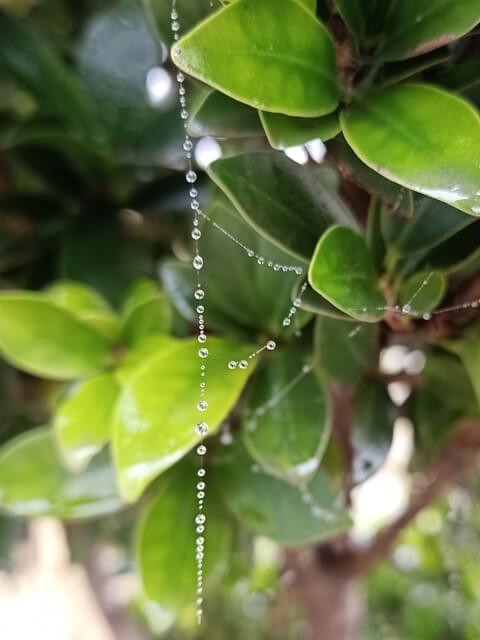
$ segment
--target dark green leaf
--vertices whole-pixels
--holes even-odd
[[[30,373],[52,379],[66,380],[88,376],[109,364],[111,360],[111,347],[107,340],[98,332],[66,310],[54,304],[42,295],[29,292],[9,292],[0,294],[0,347],[5,358],[15,366]]]
[[[377,355],[378,347],[378,325],[364,323],[358,324],[327,317],[319,317],[316,322],[315,335],[315,365],[318,371],[329,379],[345,383],[357,381],[372,365]]]
[[[309,270],[309,282],[314,289],[334,305],[351,316],[367,322],[377,322],[382,318],[385,308],[385,299],[378,289],[376,276],[371,256],[363,237],[346,227],[337,226],[330,229],[322,236],[317,245]]]
[[[318,238],[335,221],[345,224],[354,224],[350,213],[337,196],[327,185],[323,184],[320,176],[312,176],[282,154],[271,152],[243,154],[216,161],[208,169],[209,175],[226,194],[242,215],[257,231],[283,249],[301,260],[308,260],[311,256]]]
[[[302,483],[311,478],[317,470],[328,441],[331,426],[326,393],[302,358],[293,351],[281,351],[271,356],[257,373],[249,393],[243,419],[244,436],[246,445],[252,455],[266,471],[294,483]]]
[[[282,150],[293,146],[302,145],[316,139],[324,141],[328,140],[336,136],[340,131],[340,126],[338,116],[336,113],[323,116],[319,118],[302,118],[287,116],[280,114],[265,112],[260,112],[260,118],[267,137],[270,144],[273,148]]]
[[[210,136],[220,138],[242,138],[262,135],[262,128],[257,111],[217,91],[213,91],[207,94],[194,110],[188,123],[188,133],[194,137]]]
[[[341,116],[342,130],[348,142],[355,152],[368,166],[391,180],[431,197],[447,203],[473,216],[480,216],[480,197],[478,187],[480,180],[480,119],[478,113],[468,103],[453,95],[427,85],[415,84],[403,84],[378,91],[344,111]]]
[[[447,285],[446,279],[444,275],[439,272],[429,272],[417,273],[404,282],[400,288],[398,296],[398,301],[401,307],[410,314],[416,316],[420,316],[428,314],[436,308],[444,297]]]
[[[294,0],[238,0],[207,19],[174,46],[172,54],[177,65],[188,73],[240,101],[262,110],[282,113],[295,116],[319,116],[332,112],[338,104],[338,92],[335,69],[335,50],[329,34],[323,25],[304,7]],[[268,77],[268,83],[261,80]]]
[[[116,491],[113,469],[107,457],[103,455],[95,459],[85,471],[80,474],[73,474],[64,469],[57,454],[52,433],[44,427],[22,435],[8,442],[0,451],[0,506],[10,514],[29,518],[42,515],[50,515],[69,520],[96,517],[117,511],[123,506]]]

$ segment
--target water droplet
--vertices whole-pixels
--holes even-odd
[[[201,256],[197,255],[194,259],[192,263],[194,268],[197,270],[201,270],[203,266],[203,259]]]
[[[199,357],[204,359],[208,357],[209,353],[208,349],[204,347],[200,349],[199,349],[198,353]]]
[[[254,257],[255,253],[253,250],[249,249],[247,251],[247,255],[250,257]]]
[[[197,289],[194,294],[195,299],[198,300],[203,300],[205,296],[205,294],[204,290],[200,289]]]
[[[244,360],[241,360],[238,365],[240,369],[247,369],[248,367],[248,361]]]
[[[202,305],[198,305],[196,308],[197,313],[199,314],[203,314],[205,310],[204,306]]]
[[[200,490],[204,490],[206,485],[205,486],[205,482],[198,482],[197,485],[197,489]]]
[[[266,346],[267,350],[272,351],[276,349],[276,342],[272,340],[271,340],[267,342]]]
[[[195,429],[196,434],[200,436],[206,436],[208,433],[208,427],[207,423],[203,422],[200,422],[196,424]]]
[[[237,362],[232,360],[228,364],[228,368],[231,370],[233,370],[237,368]]]
[[[197,527],[196,530],[197,533],[203,533],[205,529],[203,525],[201,525]]]
[[[174,9],[172,9],[171,14],[171,18],[172,20],[176,20],[178,18],[178,14],[176,10]]]
[[[300,276],[303,274],[303,269],[299,267],[295,269],[296,274]]]
[[[195,519],[196,524],[198,524],[200,525],[205,523],[206,519],[205,515],[203,514],[198,514]]]
[[[186,181],[191,184],[195,183],[197,179],[197,174],[192,170],[191,170],[186,173]]]
[[[189,193],[190,197],[195,198],[198,196],[198,192],[197,189],[193,188],[189,190]]]
[[[184,120],[188,119],[189,115],[188,111],[186,109],[182,109],[181,113],[180,114],[181,118]]]
[[[423,319],[427,321],[431,319],[431,317],[432,317],[430,313],[424,313],[422,317],[423,317]]]
[[[258,264],[262,266],[263,265],[265,264],[265,259],[263,257],[259,257],[257,261]]]
[[[283,326],[287,327],[288,326],[291,324],[291,319],[289,318],[285,318],[283,321]]]
[[[201,468],[202,469],[198,469],[197,474],[200,477],[204,477],[206,473],[205,469]]]
[[[206,446],[202,445],[198,446],[200,447],[197,447],[197,454],[201,456],[203,456],[206,454],[207,450]]]
[[[302,302],[301,298],[296,298],[293,304],[294,304],[295,307],[299,308],[301,306]]]
[[[207,410],[208,408],[208,402],[204,400],[202,400],[197,403],[197,409],[202,412]]]
[[[193,200],[190,205],[192,210],[197,211],[198,211],[199,207],[200,206],[198,201],[197,200]]]
[[[193,147],[193,145],[192,141],[188,140],[186,140],[183,145],[184,150],[187,151],[191,151]]]
[[[198,240],[200,239],[202,234],[200,230],[201,229],[195,228],[192,231],[191,235],[194,240]]]
[[[197,498],[199,499],[203,499],[205,496],[205,492],[201,491],[197,492]]]
[[[197,339],[199,343],[203,344],[207,342],[207,337],[204,333],[200,333]]]
[[[184,74],[180,72],[179,72],[176,77],[177,81],[180,83],[184,82],[185,78]],[[181,50],[177,48],[176,51],[177,51],[180,56],[181,54]]]
[[[275,271],[279,271],[281,267],[279,264],[275,264],[273,267],[274,272]]]
[[[406,315],[410,313],[411,311],[411,305],[407,304],[402,307],[402,313]]]

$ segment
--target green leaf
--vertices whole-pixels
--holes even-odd
[[[336,136],[341,130],[337,113],[333,113],[319,118],[301,118],[288,116],[281,114],[260,111],[260,118],[268,140],[272,148],[282,150],[293,146],[302,145],[316,139],[324,141],[328,140]]]
[[[475,274],[475,265],[480,254],[480,221],[475,221],[475,224],[469,226],[456,233],[429,251],[417,265],[417,267],[426,270],[440,270],[445,273],[452,274],[456,273],[471,262]]]
[[[172,21],[171,16],[171,3],[164,0],[143,0],[145,9],[158,33],[162,41],[169,43],[173,43],[173,36],[171,26]],[[193,2],[190,0],[177,0],[176,4],[177,10],[181,23],[182,31],[188,31],[204,18],[212,12],[212,4],[211,0],[196,0]]]
[[[117,511],[123,507],[116,491],[113,467],[105,456],[100,456],[93,461],[86,471],[80,474],[71,474],[62,466],[55,448],[53,434],[45,427],[21,435],[10,441],[0,449],[0,507],[10,514],[29,518],[42,515],[49,515],[69,520],[96,517]]]
[[[266,240],[245,223],[230,203],[225,198],[217,197],[207,211],[210,219],[236,237],[250,251],[264,259],[264,264],[260,267],[258,259],[248,257],[245,250],[237,244],[223,236],[222,232],[210,224],[202,224],[202,255],[204,259],[202,278],[208,302],[205,313],[206,325],[217,330],[233,332],[238,336],[249,336],[260,331],[275,334],[284,329],[282,322],[291,303],[291,292],[299,277],[295,271],[286,272],[268,267],[268,263],[291,266],[293,258]],[[164,288],[173,296],[174,302],[187,319],[195,318],[193,291],[196,286],[196,279],[190,264],[163,275]],[[286,335],[293,333],[308,320],[307,314],[300,312],[286,331]]]
[[[480,119],[478,113],[466,102],[455,96],[428,85],[412,84],[403,84],[378,91],[340,114],[342,130],[348,142],[358,156],[369,166],[382,175],[409,188],[451,205],[472,216],[480,216],[480,197],[478,187],[480,180]]]
[[[394,424],[396,413],[395,408],[384,385],[374,382],[365,382],[358,390],[354,402],[354,410],[352,436],[352,443],[354,451],[353,468],[353,482],[357,484],[362,482],[378,470],[384,463],[392,443]]]
[[[144,338],[153,335],[161,333],[169,333],[172,325],[172,311],[167,296],[159,290],[155,282],[146,279],[138,282],[134,287],[126,301],[123,311],[123,338],[128,345],[134,345]]]
[[[113,341],[118,337],[120,329],[119,319],[105,299],[97,292],[93,289],[81,283],[69,281],[57,281],[44,290],[44,295],[56,305],[65,309],[93,328],[94,328],[105,337]]]
[[[217,91],[212,91],[196,106],[188,122],[188,133],[194,137],[210,136],[220,138],[244,138],[262,135],[262,128],[257,111]]]
[[[230,450],[229,456],[224,459],[224,464],[219,470],[220,486],[226,505],[237,517],[242,524],[256,533],[273,539],[282,545],[293,546],[325,540],[347,530],[350,525],[349,517],[344,509],[336,505],[336,496],[326,476],[319,470],[308,486],[307,493],[302,494],[300,489],[261,472],[244,451],[237,446]]]
[[[384,297],[377,288],[377,279],[374,269],[373,262],[364,238],[347,227],[336,226],[328,230],[320,239],[310,265],[308,278],[311,286],[334,305],[351,316],[366,322],[377,322],[382,318],[386,304]]]
[[[336,81],[334,44],[325,27],[304,7],[294,0],[239,0],[214,14],[181,40],[173,47],[172,54],[177,65],[189,74],[240,101],[262,110],[283,113],[287,115],[312,117],[324,115],[333,111],[338,103],[338,90]]]
[[[148,506],[137,527],[136,544],[138,563],[145,593],[148,597],[162,605],[167,611],[175,612],[196,601],[197,596],[195,547],[197,538],[201,535],[195,531],[195,518],[198,512],[195,485],[192,481],[196,471],[191,464],[181,463],[171,470],[162,481],[158,492]],[[222,514],[217,496],[211,491],[215,486],[215,475],[212,480],[209,474],[208,487],[209,498],[205,504],[206,528],[203,569],[204,586],[207,586],[225,570],[232,544],[232,531],[227,518]]]
[[[459,355],[471,379],[478,403],[480,408],[480,338],[477,336],[472,336],[460,342],[457,342],[452,345],[452,350]]]
[[[315,365],[317,370],[328,379],[345,383],[354,382],[367,372],[374,362],[378,351],[379,334],[377,325],[364,323],[358,324],[327,317],[318,317],[315,326]]]
[[[232,341],[212,337],[208,342],[209,356],[207,361],[208,373],[208,410],[202,413],[197,411],[199,374],[198,353],[200,345],[195,339],[180,341],[172,340],[142,363],[124,385],[117,407],[113,441],[120,490],[126,500],[133,501],[137,499],[148,484],[157,476],[184,456],[202,438],[195,432],[195,424],[204,420],[208,425],[210,435],[217,431],[222,421],[233,407],[254,368],[253,363],[245,370],[228,371],[228,361],[244,359],[252,352],[252,348]]]
[[[5,358],[13,365],[32,374],[52,379],[65,380],[84,377],[93,374],[111,362],[111,347],[107,340],[96,331],[64,309],[55,305],[42,295],[29,292],[9,292],[0,294],[0,348]]]
[[[264,152],[238,155],[219,160],[211,164],[208,169],[209,175],[225,193],[242,215],[258,232],[284,250],[294,255],[297,259],[308,260],[311,256],[318,238],[335,221],[345,224],[354,224],[350,213],[330,187],[323,183],[320,176],[313,177],[282,154],[273,152]]]
[[[112,374],[102,374],[84,382],[73,384],[56,408],[53,423],[58,445],[65,461],[71,469],[84,469],[92,459],[110,439],[113,423],[113,413],[119,392],[119,388]]]
[[[457,0],[453,2],[442,0],[402,0],[390,3],[391,7],[384,25],[382,43],[377,54],[381,60],[397,60],[417,56],[442,46],[460,37],[472,29],[480,20],[480,0]]]
[[[445,276],[440,273],[434,271],[417,273],[410,277],[400,288],[398,296],[398,301],[401,307],[407,312],[415,316],[421,316],[427,314],[436,309],[446,293],[447,283]]]
[[[376,36],[382,28],[385,19],[391,8],[391,5],[397,0],[335,0],[335,4],[340,14],[350,30],[352,31],[358,40],[363,41],[368,40]]]
[[[366,235],[367,241],[377,272],[381,272],[383,268],[385,258],[386,250],[385,242],[382,233],[382,216],[390,214],[385,212],[383,205],[379,199],[373,197],[370,202],[368,212]]]
[[[77,130],[86,131],[91,131],[94,126],[91,105],[85,100],[85,95],[76,79],[44,41],[35,33],[29,30],[22,21],[0,12],[0,66],[14,76],[20,84],[32,94],[41,108],[60,118]]]
[[[314,475],[317,470],[328,441],[331,426],[326,393],[300,355],[292,351],[281,351],[270,356],[258,372],[248,395],[243,417],[243,429],[245,443],[251,454],[266,471],[294,483],[303,483]]]
[[[334,306],[310,287],[310,285],[306,282],[306,287],[301,298],[301,303],[300,308],[306,311],[320,315],[352,322],[355,321],[348,315],[347,315]],[[293,298],[294,300],[298,298],[305,283],[299,282],[295,288]]]

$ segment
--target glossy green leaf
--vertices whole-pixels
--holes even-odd
[[[96,517],[117,511],[123,506],[116,491],[113,469],[107,456],[103,455],[94,459],[88,468],[80,474],[69,473],[61,464],[55,446],[53,434],[48,429],[42,428],[21,435],[10,441],[0,449],[0,507],[13,515],[27,517],[49,515],[69,520]]]
[[[172,21],[171,16],[171,3],[164,0],[143,0],[146,11],[163,42],[173,43],[173,36],[171,26]],[[212,12],[213,6],[211,0],[196,0],[193,2],[190,0],[177,0],[176,5],[181,23],[182,31],[188,31]]]
[[[243,419],[243,430],[245,443],[251,454],[266,471],[294,483],[302,483],[311,478],[317,470],[328,441],[331,426],[326,393],[300,355],[292,351],[287,350],[273,354],[257,373],[247,398]]]
[[[240,101],[262,110],[282,113],[294,116],[320,116],[332,112],[338,104],[338,89],[336,83],[335,52],[332,40],[326,29],[308,10],[295,0],[238,0],[213,15],[184,37],[173,47],[172,54],[177,65],[186,72]],[[268,77],[268,82],[261,81]]]
[[[120,324],[118,316],[114,313],[111,307],[101,295],[93,289],[81,283],[70,281],[58,281],[44,290],[45,296],[55,304],[67,310],[84,322],[94,328],[103,335],[113,341],[118,337],[120,329]]]
[[[213,91],[207,94],[203,100],[194,109],[188,122],[188,133],[194,137],[212,136],[218,138],[245,138],[262,135],[262,128],[257,111],[217,91]]]
[[[414,405],[415,421],[418,431],[420,444],[424,453],[430,456],[432,452],[442,448],[446,438],[457,423],[462,419],[469,417],[477,417],[480,411],[471,382],[465,368],[461,363],[459,359],[446,353],[435,353],[428,356],[426,364],[421,376],[420,386],[415,392]]]
[[[268,140],[272,148],[282,150],[293,146],[302,145],[316,139],[324,141],[328,140],[336,136],[340,131],[340,127],[338,114],[334,113],[318,118],[301,118],[288,116],[281,114],[265,112],[260,112],[260,118]]]
[[[201,345],[194,339],[179,341],[172,340],[144,361],[125,384],[117,405],[113,442],[119,484],[122,495],[129,501],[136,500],[148,484],[157,476],[184,456],[201,438],[195,431],[196,422],[206,421],[210,434],[214,434],[235,403],[254,367],[253,363],[245,370],[229,371],[227,365],[230,360],[238,361],[247,357],[252,351],[252,347],[217,338],[211,338],[206,345],[209,351],[208,362],[208,410],[202,413],[197,411],[199,374],[198,352]]]
[[[208,172],[210,176],[229,198],[242,215],[259,233],[299,259],[308,260],[311,256],[318,238],[334,221],[345,224],[354,224],[350,212],[330,187],[323,183],[320,176],[312,176],[282,154],[273,152],[263,152],[238,155],[219,160],[210,165]]]
[[[455,2],[445,2],[445,0],[401,0],[390,3],[391,7],[384,25],[382,42],[377,55],[384,60],[395,60],[407,58],[421,54],[444,45],[460,37],[472,29],[480,20],[480,0],[455,0]]]
[[[407,220],[414,217],[414,204],[412,194],[409,190],[387,179],[364,164],[355,154],[342,137],[338,137],[328,143],[328,149],[342,176],[347,180],[356,184],[373,196],[378,196],[393,212],[403,215]]]
[[[257,255],[263,257],[264,265],[258,265],[258,259],[248,257],[245,250],[224,236],[222,232],[210,224],[203,224],[201,241],[204,264],[202,271],[202,279],[208,302],[205,313],[206,325],[224,332],[233,332],[238,336],[251,335],[260,331],[275,334],[284,329],[283,320],[292,301],[291,292],[299,277],[294,271],[286,272],[267,267],[269,262],[280,265],[297,266],[298,262],[254,231],[241,217],[225,198],[217,197],[208,210],[209,219],[220,225]],[[189,320],[195,317],[193,293],[196,283],[193,267],[189,264],[164,274],[163,283],[180,312]],[[299,312],[285,334],[293,333],[309,319],[307,314]],[[190,289],[186,286],[190,281]]]
[[[310,265],[308,278],[311,286],[334,305],[346,313],[365,322],[376,322],[382,318],[386,304],[383,296],[378,289],[376,276],[371,256],[364,238],[347,227],[335,226],[330,229],[320,238]]]
[[[455,96],[428,85],[412,84],[403,84],[378,91],[344,111],[341,116],[342,130],[348,142],[358,156],[370,167],[387,178],[414,190],[451,205],[473,216],[480,216],[480,198],[478,186],[480,182],[480,119],[478,113],[466,102]]]
[[[147,336],[162,333],[169,333],[172,325],[172,310],[167,296],[159,290],[158,286],[152,280],[141,280],[134,287],[126,301],[123,311],[123,337],[127,344],[134,345]]]
[[[398,296],[399,305],[410,314],[417,316],[421,316],[427,314],[436,309],[445,295],[447,284],[445,276],[439,272],[429,272],[417,273],[404,282],[400,288]]]
[[[97,454],[110,439],[113,423],[113,413],[119,390],[113,374],[102,374],[84,382],[73,384],[67,391],[55,411],[53,425],[60,450],[68,466],[73,469],[84,469],[93,456]]]
[[[237,517],[242,524],[256,533],[273,539],[283,545],[292,546],[325,540],[347,530],[351,523],[345,510],[338,506],[335,493],[327,478],[322,471],[318,471],[308,486],[309,504],[300,489],[262,472],[247,454],[237,446],[230,450],[230,454],[223,459],[224,465],[219,468],[220,486],[226,505]]]
[[[384,463],[392,443],[394,423],[396,416],[396,410],[384,385],[376,382],[365,382],[358,390],[354,402],[354,409],[352,435],[352,443],[354,452],[352,473],[354,484],[361,483],[378,470]]]
[[[358,324],[327,317],[319,317],[316,322],[315,329],[315,365],[317,370],[328,379],[344,383],[354,382],[367,372],[374,362],[378,351],[379,334],[377,324],[363,323]]]
[[[302,295],[300,308],[306,311],[320,315],[347,321],[354,322],[354,319],[341,311],[320,295],[307,283]],[[297,299],[305,283],[300,281],[295,286],[293,300]]]
[[[52,379],[66,380],[85,377],[106,366],[111,360],[111,348],[107,340],[96,331],[67,311],[52,303],[42,295],[29,292],[9,292],[0,294],[0,348],[5,358],[15,366],[30,373]]]
[[[193,466],[183,462],[170,471],[162,481],[157,493],[149,504],[137,527],[136,540],[137,558],[144,590],[147,596],[164,607],[167,611],[176,612],[188,605],[194,605],[197,598],[196,562],[195,553],[196,540],[199,536],[195,529],[195,518],[198,512],[195,485],[192,481],[196,471]],[[205,537],[203,571],[204,587],[222,574],[226,567],[232,542],[232,531],[228,520],[222,512],[218,498],[214,493],[210,494],[215,485],[209,475],[208,488],[210,499],[206,501],[205,515],[207,520],[207,529],[209,533]]]
[[[33,96],[41,108],[60,118],[76,129],[80,129],[84,132],[92,130],[93,124],[91,105],[87,101],[81,87],[75,78],[51,49],[37,34],[27,28],[23,22],[0,11],[0,66],[14,76],[21,86],[25,87]]]

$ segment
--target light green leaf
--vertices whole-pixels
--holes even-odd
[[[237,517],[242,524],[256,533],[273,539],[283,545],[294,546],[325,540],[347,530],[350,525],[350,520],[345,510],[336,504],[336,495],[327,478],[322,471],[318,472],[308,486],[309,505],[300,489],[261,472],[244,451],[237,446],[230,450],[230,454],[223,459],[224,463],[219,470],[220,486],[226,505]]]
[[[195,107],[188,123],[188,133],[194,137],[210,136],[220,138],[245,138],[262,135],[262,128],[257,111],[217,91],[212,91]]]
[[[201,414],[196,407],[199,397],[198,386],[200,377],[198,351],[202,346],[194,339],[166,342],[165,346],[145,360],[126,381],[117,406],[113,443],[120,490],[126,500],[133,501],[137,499],[148,484],[157,476],[184,456],[202,438],[195,431],[196,423],[206,421],[210,435],[217,431],[222,421],[233,407],[254,368],[254,362],[245,370],[228,371],[227,365],[230,360],[240,361],[252,353],[252,348],[232,341],[212,337],[205,346],[210,351],[206,361],[209,409]]]
[[[197,538],[201,535],[195,531],[195,518],[198,513],[195,486],[192,480],[196,472],[192,465],[183,462],[171,469],[162,481],[157,493],[147,508],[137,527],[136,538],[136,546],[139,569],[145,593],[151,599],[159,603],[169,612],[175,612],[195,603],[197,596],[195,547]],[[232,530],[219,505],[218,497],[211,491],[216,487],[209,474],[208,487],[209,498],[206,502],[206,526],[203,569],[204,587],[220,576],[225,569],[232,543]]]
[[[295,0],[239,0],[214,14],[182,39],[173,47],[172,54],[177,65],[189,74],[240,101],[262,110],[307,117],[321,116],[333,111],[339,102],[335,68],[335,51],[331,37],[323,25],[314,17],[310,11]]]
[[[56,449],[52,432],[44,427],[21,435],[10,441],[0,449],[0,508],[5,509],[9,514],[26,517],[49,515],[69,520],[96,517],[117,511],[123,507],[117,494],[112,466],[105,454],[96,458],[82,474],[70,474],[61,464]]]
[[[336,136],[341,130],[338,117],[336,113],[326,115],[319,118],[301,118],[260,111],[260,118],[268,140],[272,148],[282,150],[293,146],[302,145],[316,139],[324,141],[328,140]]]
[[[237,155],[216,161],[209,166],[208,174],[225,193],[245,219],[263,236],[300,260],[308,260],[311,256],[318,238],[334,221],[345,224],[354,224],[351,214],[331,188],[323,183],[320,175],[312,176],[282,154],[273,152],[264,152]]]
[[[394,423],[396,416],[395,408],[384,385],[376,382],[364,382],[358,389],[354,402],[354,408],[352,438],[352,443],[354,452],[353,465],[353,482],[357,484],[362,482],[375,473],[384,463],[392,443]]]
[[[128,345],[133,345],[148,336],[157,334],[170,332],[172,323],[172,312],[167,295],[161,292],[155,282],[146,279],[138,282],[134,287],[126,301],[123,311],[123,325],[122,334],[125,341]]]
[[[360,378],[372,365],[377,354],[379,334],[377,325],[368,323],[355,324],[350,321],[345,321],[321,316],[317,318],[315,329],[315,365],[317,370],[328,379],[346,383],[353,382]]]
[[[62,398],[60,404],[56,407],[53,424],[60,450],[68,466],[73,469],[84,469],[90,461],[110,439],[113,423],[113,413],[119,390],[113,374],[102,374],[84,382],[74,384],[67,391],[66,396]]]
[[[434,271],[417,273],[410,277],[406,282],[402,283],[398,296],[398,300],[401,307],[408,313],[415,316],[421,316],[435,310],[445,295],[447,284],[446,277],[442,274]]]
[[[81,283],[70,281],[58,281],[44,290],[45,296],[55,304],[67,310],[84,322],[112,341],[116,340],[119,334],[120,328],[119,318],[113,311],[111,307],[105,299],[95,290]]]
[[[303,483],[315,474],[327,444],[331,428],[327,396],[323,388],[316,379],[310,368],[304,364],[302,357],[293,351],[280,351],[269,358],[257,373],[247,398],[243,419],[243,430],[245,443],[250,452],[266,471],[293,483]]]
[[[480,0],[456,0],[452,2],[441,0],[401,0],[396,2],[391,2],[391,7],[384,25],[382,43],[377,54],[381,60],[397,60],[417,56],[442,46],[460,37],[472,29],[480,20]]]
[[[106,339],[88,325],[82,322],[69,312],[53,304],[42,295],[29,292],[10,292],[0,294],[0,348],[5,358],[15,366],[32,374],[52,379],[66,380],[85,377],[93,374],[111,362],[111,348]]]
[[[372,260],[364,238],[347,227],[335,226],[328,230],[319,240],[309,268],[309,282],[314,289],[334,305],[351,316],[366,322],[377,322],[382,318],[386,304],[383,296],[377,288],[377,280]]]
[[[453,95],[428,85],[414,84],[402,84],[375,92],[364,100],[351,106],[341,114],[342,130],[348,142],[358,156],[370,167],[387,178],[414,190],[451,205],[470,215],[480,217],[480,117],[469,103]]]

